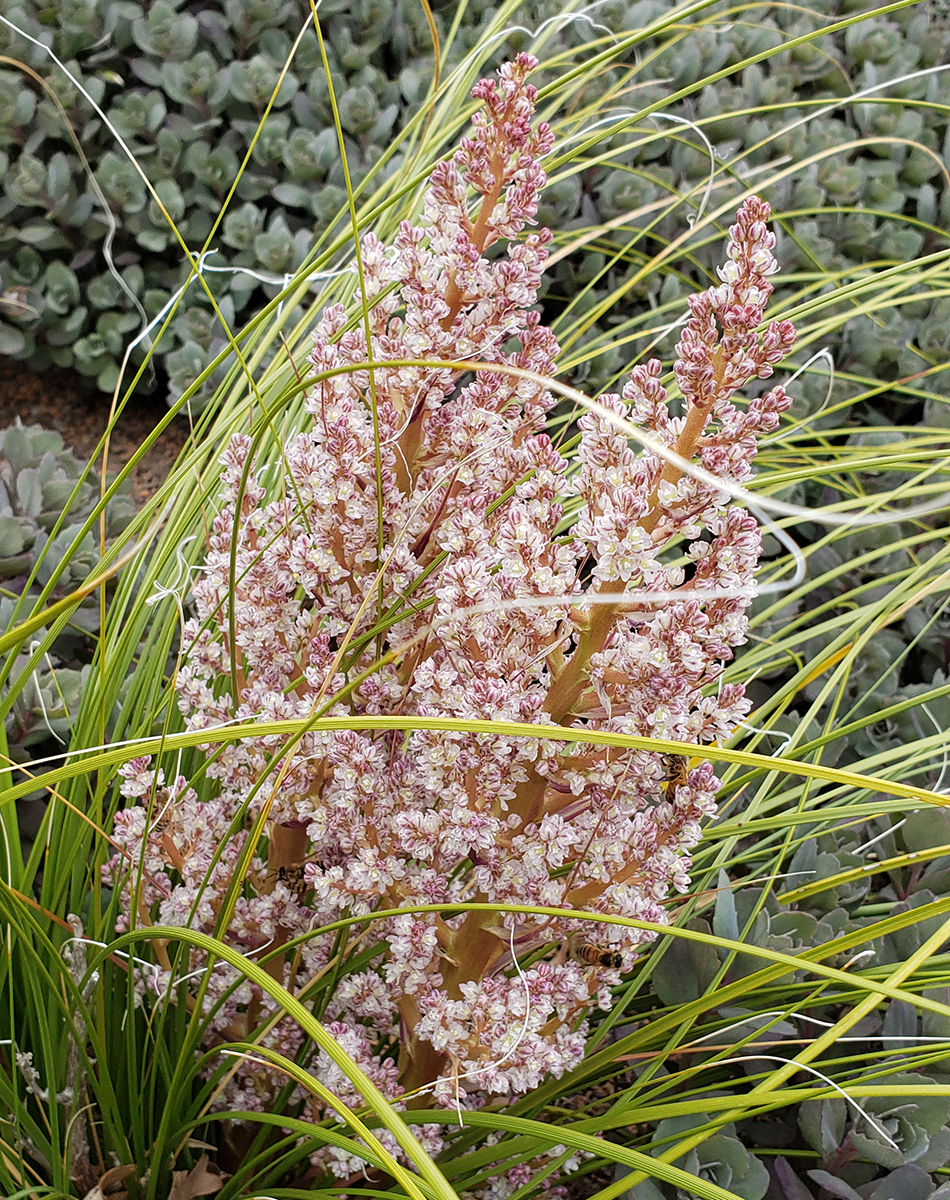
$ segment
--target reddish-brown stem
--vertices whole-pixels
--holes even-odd
[[[488,222],[495,207],[500,197],[503,185],[503,175],[504,165],[497,152],[493,157],[491,167],[494,178],[492,189],[484,195],[472,233],[472,241],[481,254],[486,247],[488,232]]]
[[[400,486],[408,493],[416,476],[416,459],[421,443],[425,409],[421,403],[411,416],[398,440],[398,447],[396,475]],[[493,184],[491,190],[484,194],[477,217],[470,233],[471,240],[480,255],[488,243],[488,222],[502,192],[504,163],[497,153],[492,159]],[[448,311],[439,324],[445,333],[450,330],[466,299],[456,280],[455,274],[451,271],[445,295]]]
[[[496,918],[494,913],[480,911],[469,913],[462,925],[448,939],[443,974],[443,989],[452,1000],[461,998],[461,983],[483,980],[505,949],[504,941],[486,927]],[[400,1061],[402,1086],[409,1092],[430,1083],[440,1075],[445,1066],[445,1056],[433,1048],[430,1043],[416,1037],[413,1032],[419,1019],[419,1013],[414,1000],[406,996],[398,1003],[402,1022],[409,1035]],[[415,1107],[427,1103],[424,1097],[419,1097]]]
[[[591,606],[587,626],[582,630],[574,653],[553,681],[543,707],[555,723],[563,723],[573,715],[573,709],[587,685],[589,663],[592,656],[602,651],[613,628],[620,606],[608,603]],[[625,585],[622,580],[609,582],[599,589],[598,594],[603,596],[623,593]]]
[[[402,1072],[400,1082],[405,1092],[413,1092],[430,1084],[438,1078],[444,1068],[446,1056],[437,1051],[430,1043],[413,1035],[409,1040],[405,1053],[406,1066]],[[428,1108],[432,1104],[431,1096],[427,1093],[407,1099],[407,1108]]]
[[[308,840],[305,827],[274,824],[269,831],[268,854],[268,873],[261,890],[265,895],[274,891],[281,869],[295,867],[304,860],[307,854]],[[283,984],[284,955],[274,955],[264,965],[264,969],[277,981]],[[265,948],[268,954],[285,944],[292,932],[279,924],[275,930],[273,941]]]
[[[680,457],[691,461],[706,425],[711,407],[693,405],[689,410],[682,430],[673,449]],[[660,511],[657,502],[657,491],[651,495],[651,506],[649,511],[639,523],[646,532],[653,533],[660,516]],[[661,476],[661,482],[675,484],[682,477],[683,471],[673,463],[666,461]]]
[[[556,723],[564,723],[574,715],[574,710],[587,685],[590,659],[603,650],[622,606],[607,603],[592,607],[587,627],[581,631],[577,648],[570,659],[552,682],[544,707]],[[692,459],[704,430],[711,407],[692,405],[674,448],[678,455],[687,460]],[[661,516],[656,490],[653,492],[649,510],[638,523],[645,532],[652,534]],[[666,462],[661,477],[662,482],[676,483],[684,472],[674,464]],[[621,581],[613,581],[599,589],[599,594],[622,594],[626,585]]]
[[[473,980],[482,980],[505,950],[505,942],[487,927],[498,919],[495,913],[484,911],[477,911],[469,913],[455,934],[451,944],[443,973],[443,989],[452,1000],[461,998],[461,984]]]

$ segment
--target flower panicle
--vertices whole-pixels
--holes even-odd
[[[773,286],[769,279],[779,268],[772,253],[776,239],[766,225],[771,210],[767,202],[753,195],[741,206],[735,223],[730,227],[726,263],[716,270],[721,283],[689,299],[690,316],[676,349],[675,378],[684,397],[692,405],[704,410],[728,400],[729,396],[755,378],[766,378],[794,346],[796,334],[791,321],[771,321],[761,338],[757,334]]]
[[[471,1107],[523,1093],[581,1060],[588,1012],[603,1005],[649,935],[626,926],[585,921],[584,913],[664,923],[670,897],[688,888],[690,854],[715,806],[716,778],[700,747],[730,735],[750,708],[741,686],[722,683],[724,666],[745,638],[761,539],[755,521],[723,492],[632,446],[619,424],[633,423],[723,481],[746,482],[760,436],[774,431],[790,400],[780,387],[737,407],[736,389],[770,374],[795,337],[789,322],[761,323],[776,267],[766,203],[752,196],[739,210],[717,285],[692,300],[673,372],[683,411],[674,411],[658,360],[634,367],[624,389],[581,418],[576,473],[544,429],[552,394],[506,367],[553,375],[558,346],[535,307],[550,231],[525,231],[535,218],[552,131],[534,121],[533,58],[524,54],[472,91],[482,106],[455,156],[434,168],[418,222],[403,221],[389,249],[371,234],[362,241],[368,322],[351,325],[343,306],[328,306],[314,329],[308,429],[282,447],[289,480],[276,496],[250,471],[251,439],[238,434],[222,456],[225,501],[211,531],[177,681],[180,712],[194,731],[225,721],[307,720],[314,712],[419,718],[407,732],[308,729],[280,762],[278,787],[268,785],[280,739],[250,734],[211,753],[201,790],[180,779],[169,792],[168,820],[156,832],[149,763],[129,764],[108,878],[122,888],[128,913],[215,930],[223,894],[242,855],[251,863],[225,936],[245,954],[268,953],[268,969],[290,988],[323,974],[339,949],[333,937],[307,937],[285,956],[278,950],[303,932],[348,917],[368,917],[359,970],[343,971],[327,1010],[338,1038],[389,1097],[433,1092],[440,1103]],[[525,722],[548,730],[601,731],[688,742],[697,754],[683,767],[650,750],[421,727],[426,717]],[[205,986],[210,1038],[243,1039],[276,1013],[267,996],[222,966]],[[240,1065],[219,1103],[266,1108],[284,1084],[265,1067]],[[572,909],[570,918],[450,911],[464,901]],[[292,1059],[301,1051],[302,1032],[279,1020],[264,1039]],[[267,804],[266,836],[249,850],[242,815]],[[326,1148],[319,1163],[344,1179],[356,1168],[345,1154]],[[409,912],[373,921],[374,911],[442,904],[451,915]],[[498,369],[395,364],[472,358]],[[334,1066],[318,1057],[313,1071],[332,1088]],[[145,862],[145,885],[127,870],[127,862]]]

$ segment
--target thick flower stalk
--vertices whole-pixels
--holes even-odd
[[[525,53],[472,91],[483,105],[455,156],[434,168],[418,226],[404,221],[390,249],[368,234],[361,247],[367,321],[330,306],[314,330],[308,430],[283,447],[287,478],[276,496],[250,470],[251,438],[238,434],[224,453],[223,497],[194,596],[178,690],[188,727],[357,714],[511,722],[683,740],[698,747],[692,770],[674,771],[658,752],[460,731],[307,732],[283,758],[276,738],[247,736],[208,757],[215,794],[201,801],[184,778],[165,784],[145,760],[129,764],[124,791],[137,802],[118,815],[112,874],[125,890],[128,918],[213,929],[251,827],[267,813],[225,935],[249,957],[270,953],[269,969],[300,996],[340,963],[337,935],[313,934],[282,956],[280,946],[336,920],[400,908],[401,915],[354,925],[350,951],[362,951],[358,967],[345,967],[324,1015],[334,1034],[390,1097],[470,1106],[523,1093],[582,1058],[589,1006],[602,1005],[649,935],[583,919],[584,912],[664,923],[668,895],[684,890],[702,819],[713,813],[716,780],[699,747],[729,736],[749,708],[741,687],[721,683],[724,665],[745,637],[760,541],[756,522],[725,493],[632,446],[622,428],[599,411],[583,416],[575,470],[543,431],[554,397],[534,376],[552,376],[559,347],[533,307],[551,233],[531,231],[552,132],[531,122],[536,91],[525,81],[535,62]],[[743,384],[769,375],[795,339],[788,321],[761,328],[774,262],[767,204],[753,197],[740,208],[718,285],[692,299],[674,370],[683,416],[672,415],[658,361],[635,367],[621,395],[601,396],[600,406],[724,481],[747,483],[758,437],[775,429],[790,400],[780,386],[740,408],[729,399]],[[275,1014],[266,998],[219,965],[205,999],[220,1038],[245,1037]],[[223,1101],[228,1107],[265,1108],[284,1081],[256,1064],[236,1073]],[[579,916],[412,913],[412,907],[464,901],[577,909]],[[301,1032],[284,1020],[264,1039],[293,1058]],[[310,1069],[355,1104],[336,1068],[318,1054]],[[343,1177],[359,1166],[333,1150],[328,1160]]]

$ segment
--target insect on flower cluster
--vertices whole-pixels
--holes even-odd
[[[741,687],[721,681],[724,665],[745,637],[761,537],[754,519],[719,489],[630,444],[626,422],[723,481],[747,483],[759,436],[775,430],[790,399],[780,386],[737,407],[730,399],[741,386],[770,374],[795,341],[788,321],[761,326],[775,268],[768,205],[753,196],[740,208],[717,285],[692,299],[674,365],[676,416],[657,361],[635,366],[623,389],[580,417],[577,451],[571,462],[545,432],[558,346],[534,305],[552,234],[532,226],[553,135],[545,122],[533,123],[532,57],[523,54],[472,90],[482,106],[455,155],[434,167],[417,224],[404,221],[389,248],[369,233],[360,244],[366,320],[332,304],[314,329],[306,405],[313,424],[282,447],[287,478],[270,489],[254,474],[251,436],[238,433],[223,454],[223,494],[195,591],[177,685],[181,710],[192,731],[243,719],[251,732],[210,752],[199,789],[142,759],[128,763],[114,837],[123,850],[106,871],[123,893],[126,922],[150,920],[214,931],[230,894],[225,938],[306,1001],[319,993],[329,1031],[387,1095],[408,1104],[474,1106],[522,1094],[579,1063],[590,1007],[603,1006],[649,933],[577,917],[448,910],[462,901],[549,907],[663,923],[668,895],[685,890],[702,820],[713,812],[716,781],[710,763],[585,742],[421,727],[428,718],[522,722],[557,730],[608,731],[704,745],[729,736],[749,708]],[[270,998],[221,963],[203,993],[211,1040],[246,1038],[279,1014]],[[307,729],[293,744],[252,732],[255,722],[319,717],[413,717],[410,730]],[[229,1109],[266,1109],[286,1080],[264,1065],[241,1064],[218,1098]],[[307,1068],[347,1103],[362,1103],[336,1065],[315,1053]],[[261,1041],[294,1059],[304,1035],[286,1018],[273,1023]],[[146,803],[155,788],[166,788],[174,811],[158,837]],[[331,1147],[318,1160],[344,1179],[363,1165]],[[350,959],[338,938],[321,927],[351,917]],[[331,963],[340,976],[329,998],[319,991]],[[245,850],[249,863],[236,893],[227,893]],[[300,1089],[305,1114],[322,1117],[319,1102]],[[430,1150],[440,1145],[435,1126],[425,1128]]]

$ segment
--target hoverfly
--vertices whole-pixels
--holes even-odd
[[[163,859],[177,870],[181,871],[185,870],[185,859],[173,835],[182,833],[176,824],[177,814],[176,797],[168,786],[162,786],[155,789],[153,804],[150,810],[157,815],[146,826],[146,837],[157,839]]]

